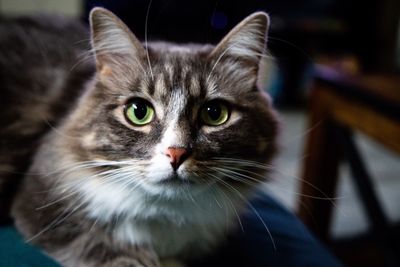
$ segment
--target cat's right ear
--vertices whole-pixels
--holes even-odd
[[[269,25],[269,16],[264,12],[256,12],[246,18],[231,30],[215,48],[211,53],[211,57],[218,58],[224,56],[233,57],[239,60],[244,60],[252,64],[257,66],[264,53]]]
[[[90,11],[91,40],[92,48],[95,55],[97,71],[102,75],[111,76],[121,71],[134,68],[143,68],[141,64],[141,59],[145,57],[146,51],[140,42],[120,19],[111,12],[103,8],[96,7]]]

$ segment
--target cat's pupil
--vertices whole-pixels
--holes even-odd
[[[148,109],[147,105],[144,103],[142,103],[138,102],[133,104],[134,111],[136,118],[140,120],[144,119],[147,113],[147,109]]]
[[[211,105],[207,107],[207,112],[210,118],[215,121],[219,119],[221,115],[221,109],[220,105],[214,104],[215,105]]]

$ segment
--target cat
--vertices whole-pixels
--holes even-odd
[[[278,128],[278,120],[269,98],[257,85],[260,73],[259,66],[264,55],[269,19],[265,13],[257,12],[244,19],[215,46],[194,44],[181,45],[164,42],[140,42],[122,21],[108,10],[95,7],[90,14],[90,57],[81,56],[89,49],[84,41],[87,35],[84,29],[63,22],[60,28],[56,25],[51,26],[52,43],[43,43],[46,49],[30,51],[26,55],[14,54],[15,58],[25,57],[21,64],[30,66],[30,78],[21,77],[22,90],[9,92],[19,101],[8,102],[3,118],[8,118],[8,131],[2,130],[2,143],[15,143],[15,147],[2,145],[1,181],[13,180],[6,174],[16,174],[28,167],[23,180],[14,188],[15,194],[11,207],[11,215],[17,228],[26,240],[40,247],[63,266],[184,266],[185,261],[204,256],[224,241],[224,237],[239,225],[238,217],[246,209],[247,201],[266,178],[268,170],[267,165],[275,154]],[[15,37],[11,42],[21,42],[27,50],[37,42],[35,33],[25,33],[24,42]],[[1,82],[7,81],[7,60],[0,60],[2,71]],[[48,53],[38,60],[28,54],[40,51]],[[38,80],[38,85],[25,83],[24,80]],[[24,31],[24,27],[20,25],[15,30]],[[6,187],[7,182],[0,182],[0,187]]]

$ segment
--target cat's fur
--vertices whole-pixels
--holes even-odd
[[[20,152],[19,140],[5,141],[13,135],[3,132],[2,141],[15,143],[16,148],[4,146],[1,157],[2,177],[6,169],[10,174],[23,158],[29,158],[37,144],[35,140],[45,131],[47,124],[57,124],[41,141],[28,171],[17,191],[12,208],[12,215],[19,230],[27,239],[43,248],[47,253],[66,266],[158,266],[158,257],[162,260],[172,258],[182,260],[202,255],[222,241],[224,236],[238,223],[237,214],[242,212],[251,193],[265,178],[266,164],[274,154],[277,125],[275,114],[267,97],[257,87],[258,69],[264,50],[268,20],[266,13],[256,13],[246,19],[230,32],[216,47],[209,45],[178,45],[167,43],[148,43],[146,49],[119,19],[106,10],[98,8],[91,12],[91,42],[96,70],[92,80],[87,77],[93,70],[91,61],[79,59],[78,52],[85,50],[84,44],[76,46],[76,39],[60,34],[60,44],[53,49],[55,54],[68,55],[52,64],[44,61],[52,55],[46,55],[34,62],[44,62],[38,70],[49,73],[50,77],[43,76],[38,92],[27,83],[22,91],[7,90],[20,100],[9,106],[5,112],[14,112],[19,118],[9,119],[9,131],[28,144],[26,152]],[[154,106],[156,117],[150,124],[140,127],[129,124],[124,115],[124,107],[129,100],[136,97],[144,98]],[[209,126],[199,122],[199,111],[206,102],[215,99],[224,101],[232,111],[228,121],[220,126]],[[170,147],[185,148],[189,155],[175,173],[165,152]],[[37,79],[37,63],[32,63],[32,76],[21,79]],[[10,153],[26,153],[21,156],[9,156],[12,162],[4,161]],[[1,60],[1,70],[6,72],[8,60]],[[47,53],[53,50],[38,48],[38,52]],[[62,78],[52,77],[58,71],[63,74]],[[23,94],[34,95],[35,102]],[[77,91],[81,92],[79,98],[74,97]],[[8,80],[4,75],[1,82]]]
[[[6,221],[11,198],[22,175],[31,162],[31,157],[39,143],[41,137],[64,116],[68,113],[75,100],[82,92],[84,84],[92,77],[95,70],[93,60],[80,61],[81,57],[90,47],[88,42],[89,34],[85,26],[72,20],[57,16],[41,15],[14,19],[0,18],[0,178],[0,222]]]

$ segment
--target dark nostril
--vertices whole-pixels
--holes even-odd
[[[174,170],[176,171],[183,162],[188,158],[189,154],[188,150],[184,148],[178,147],[169,147],[166,151],[165,153],[166,155],[170,160],[170,162]]]

